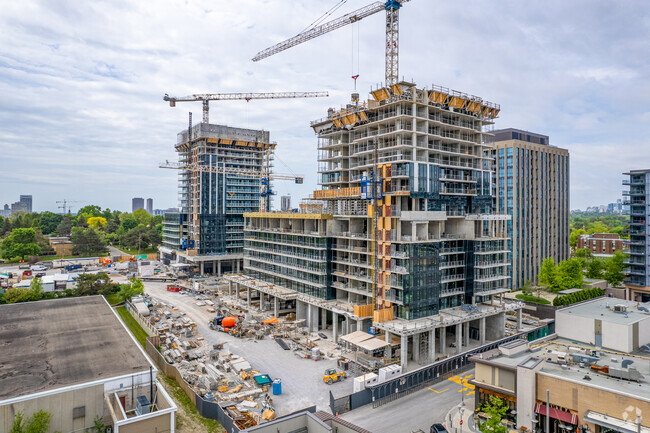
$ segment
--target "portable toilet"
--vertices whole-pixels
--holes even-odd
[[[278,378],[273,381],[272,390],[273,395],[280,395],[282,392],[282,388],[281,379]]]

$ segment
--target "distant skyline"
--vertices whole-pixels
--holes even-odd
[[[56,200],[75,200],[123,211],[130,210],[132,197],[152,197],[158,208],[177,207],[177,172],[157,168],[160,161],[176,161],[176,134],[187,128],[188,110],[194,113],[194,124],[201,120],[201,103],[179,103],[174,109],[161,99],[165,93],[177,96],[206,92],[269,91],[330,91],[329,99],[211,103],[211,122],[270,130],[272,140],[278,142],[276,172],[293,171],[306,177],[303,185],[276,181],[274,204],[278,209],[280,196],[291,194],[296,205],[318,187],[316,138],[308,122],[326,116],[328,107],[344,107],[355,87],[350,75],[359,74],[357,89],[365,101],[371,88],[384,80],[384,15],[378,14],[254,64],[251,59],[258,51],[297,34],[337,2],[306,0],[286,4],[265,0],[215,3],[207,0],[162,0],[158,2],[55,2],[27,0],[5,3],[0,18],[0,166],[0,205],[17,201],[20,194],[32,194],[34,211],[57,211]],[[436,2],[417,0],[406,3],[400,13],[400,75],[422,87],[434,84],[469,93],[502,105],[494,128],[518,128],[550,136],[550,144],[569,149],[571,161],[571,210],[621,199],[623,172],[650,167],[650,4],[645,0],[618,2],[594,0],[523,2],[517,0]],[[366,5],[368,0],[349,0],[330,19]]]

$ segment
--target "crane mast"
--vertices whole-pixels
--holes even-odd
[[[399,73],[399,10],[407,0],[389,0],[384,2],[376,2],[328,22],[310,28],[293,37],[259,52],[251,60],[258,61],[342,27],[354,23],[383,10],[386,10],[386,23],[385,80],[387,86],[397,85]]]

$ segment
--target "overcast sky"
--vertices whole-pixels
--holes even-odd
[[[132,197],[153,197],[155,209],[177,206],[177,172],[157,168],[160,161],[175,160],[176,134],[186,127],[189,110],[200,120],[201,103],[179,103],[175,109],[162,100],[164,93],[177,96],[205,92],[285,91],[330,91],[329,99],[211,103],[211,123],[270,130],[279,157],[295,172],[307,176],[303,186],[277,181],[277,194],[291,193],[294,203],[316,189],[317,141],[308,123],[326,115],[327,108],[345,105],[353,88],[352,73],[360,73],[357,85],[364,100],[369,89],[384,79],[384,12],[257,63],[249,61],[257,51],[297,34],[340,0],[290,1],[218,0],[101,1],[3,0],[0,13],[0,205],[17,201],[19,194],[33,194],[34,211],[56,210],[56,200],[76,200],[74,211],[86,204],[130,211]],[[472,94],[502,105],[496,128],[514,127],[549,135],[551,144],[569,149],[571,157],[571,208],[611,202],[621,198],[623,171],[650,167],[650,3],[646,0],[546,0],[542,1],[412,0],[400,11],[400,75],[422,87],[436,84]],[[368,0],[348,0],[335,16],[365,6]],[[276,163],[276,172],[289,172],[281,163]]]

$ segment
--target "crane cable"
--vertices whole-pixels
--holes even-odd
[[[347,2],[347,0],[340,0],[339,2],[324,14],[308,26],[301,32],[299,33],[303,33],[309,30],[323,22],[324,20],[330,16],[337,10]]]

